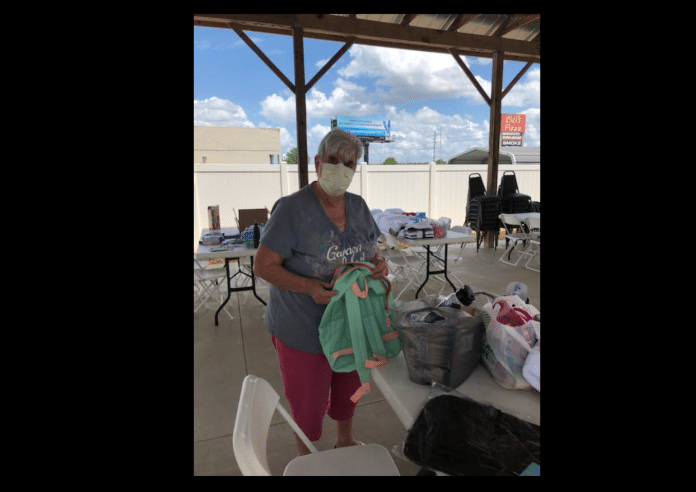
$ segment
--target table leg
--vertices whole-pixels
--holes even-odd
[[[445,244],[444,265],[444,269],[431,271],[429,265],[430,267],[430,259],[431,255],[441,261],[443,261],[432,253],[430,249],[430,245],[426,245],[426,277],[424,281],[420,286],[417,291],[415,297],[417,299],[420,292],[429,279],[430,274],[443,274],[447,282],[453,287],[453,292],[457,290],[452,281],[448,278],[447,273],[448,244]]]
[[[448,244],[445,244],[444,266],[444,274],[445,278],[449,284],[453,287],[453,291],[456,292],[456,288],[450,279],[448,278],[447,273],[447,268],[448,262],[447,264],[448,250]],[[464,247],[464,245],[461,246]]]
[[[216,312],[215,317],[215,326],[218,326],[218,316],[220,312],[224,307],[229,300],[231,295],[231,290],[229,270],[229,258],[225,258],[225,266],[227,281],[227,296],[226,298]]]
[[[430,253],[431,255],[430,246],[426,244],[426,276],[424,281],[417,290],[415,297],[417,299],[420,292],[429,279],[430,271],[429,265],[430,263]]]
[[[253,263],[254,259],[251,255],[251,275],[241,271],[241,263],[240,265],[240,269],[233,277],[240,273],[248,276],[251,278],[252,286],[251,288],[247,287],[231,288],[231,278],[229,274],[229,262],[230,258],[225,258],[225,265],[227,281],[227,296],[226,298],[216,312],[215,317],[215,325],[218,326],[218,316],[221,311],[229,300],[232,292],[245,291],[251,290],[256,298],[265,306],[267,305],[265,301],[259,297],[256,291],[255,275],[253,273]]]
[[[261,299],[258,295],[256,291],[256,289],[255,276],[253,272],[254,264],[254,257],[252,256],[250,257],[251,267],[251,271],[252,291],[254,296],[265,306],[267,305],[266,302]]]

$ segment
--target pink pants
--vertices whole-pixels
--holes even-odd
[[[321,438],[323,417],[326,412],[334,420],[340,421],[349,419],[354,415],[355,404],[349,399],[361,385],[357,370],[347,373],[333,372],[329,363],[324,354],[315,354],[294,349],[272,336],[272,341],[277,352],[279,367],[284,387],[284,393],[290,404],[292,417],[311,442]]]

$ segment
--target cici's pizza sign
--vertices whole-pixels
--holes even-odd
[[[526,116],[525,114],[501,114],[501,132],[506,133],[525,133]]]

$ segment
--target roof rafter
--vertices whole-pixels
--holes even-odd
[[[327,14],[194,14],[194,25],[265,32],[290,35],[294,23],[302,24],[304,37],[345,42],[353,38],[355,43],[432,52],[449,53],[451,49],[460,54],[472,56],[492,57],[495,52],[502,52],[503,59],[540,63],[540,48],[539,43],[508,38],[413,26]],[[473,13],[454,20],[460,27],[472,19]],[[416,14],[409,14],[402,21],[412,21]],[[506,24],[506,28],[512,28],[512,24]]]

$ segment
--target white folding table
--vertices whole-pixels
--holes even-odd
[[[199,260],[206,260],[220,258],[224,258],[227,280],[227,296],[216,312],[215,317],[215,325],[218,326],[218,316],[221,311],[229,300],[232,292],[247,291],[252,291],[254,296],[265,306],[266,302],[257,295],[256,288],[255,276],[253,272],[253,266],[254,258],[258,250],[257,248],[247,248],[244,244],[240,244],[229,250],[220,245],[207,246],[199,244],[195,257]],[[240,265],[240,270],[233,275],[243,274],[251,279],[251,286],[243,287],[231,287],[231,279],[229,265],[230,259],[238,259],[249,256],[251,260],[251,273],[249,274],[241,270],[241,262]],[[238,234],[238,229],[235,227],[228,227],[215,230],[207,229],[203,229],[200,236],[210,233],[224,233],[227,238]]]
[[[447,282],[452,286],[456,292],[456,288],[447,275],[447,266],[448,244],[461,243],[465,244],[475,242],[475,236],[458,232],[447,229],[445,237],[439,238],[410,239],[406,238],[399,239],[404,243],[415,246],[425,246],[427,252],[426,261],[426,276],[423,282],[418,289],[415,295],[415,299],[429,280],[430,275],[443,274]],[[430,251],[430,246],[442,245],[443,243],[445,248],[444,260],[438,257]],[[444,270],[430,270],[430,256],[444,262]]]
[[[534,424],[540,425],[540,392],[534,389],[522,390],[509,390],[502,387],[496,382],[484,366],[479,363],[471,375],[459,386],[454,390],[482,404],[490,404],[504,412]],[[405,358],[402,352],[396,356],[388,359],[386,365],[371,370],[371,378],[378,387],[406,429],[410,429],[427,401],[431,386],[418,384],[409,379]]]

